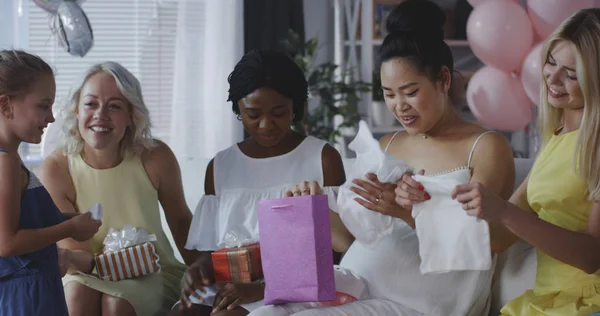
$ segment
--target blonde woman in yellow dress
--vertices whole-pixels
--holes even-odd
[[[543,80],[539,110],[542,141],[542,148],[529,175],[513,195],[509,203],[496,196],[480,185],[472,184],[458,186],[455,191],[456,197],[468,213],[491,222],[500,222],[518,236],[536,247],[538,260],[535,287],[509,303],[501,310],[502,315],[536,316],[540,315],[565,316],[581,316],[600,312],[600,209],[600,9],[585,9],[575,14],[561,24],[545,44],[542,57]]]
[[[162,228],[159,202],[163,207],[166,219],[176,244],[187,262],[190,257],[184,247],[192,216],[185,202],[179,166],[171,150],[163,143],[151,138],[148,110],[144,103],[139,82],[129,71],[119,64],[112,62],[106,62],[91,67],[75,86],[62,113],[65,135],[65,146],[48,157],[41,167],[40,177],[61,212],[84,212],[99,201],[104,209],[103,223],[98,232],[89,242],[83,243],[69,239],[59,242],[59,247],[68,249],[71,265],[69,272],[63,279],[68,309],[71,316],[85,316],[106,315],[119,316],[132,315],[143,316],[164,315],[179,298],[179,286],[185,267],[176,260],[173,250]],[[161,273],[118,281],[106,281],[78,274],[77,270],[87,273],[93,272],[93,256],[102,252],[104,239],[109,228],[120,230],[127,224],[156,235],[155,249],[160,257]]]

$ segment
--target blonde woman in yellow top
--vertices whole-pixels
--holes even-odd
[[[175,241],[185,260],[189,260],[189,252],[184,249],[192,216],[185,202],[179,166],[171,150],[163,143],[151,138],[148,108],[144,104],[139,81],[125,67],[113,62],[105,62],[91,67],[76,84],[62,113],[65,135],[65,147],[56,151],[41,166],[40,177],[61,212],[84,212],[99,201],[103,205],[104,213],[102,226],[90,241],[84,243],[69,239],[59,242],[59,247],[69,250],[71,266],[68,273],[63,279],[68,309],[71,316],[127,315],[148,316],[166,314],[179,297],[179,284],[185,270],[184,266],[176,260],[173,250],[161,225],[160,203]],[[118,281],[106,281],[78,274],[77,270],[87,273],[93,272],[92,256],[102,252],[104,239],[109,228],[120,230],[126,225],[131,225],[156,235],[155,248],[160,258],[161,272],[143,277]]]
[[[542,57],[544,83],[541,90],[540,111],[540,124],[542,139],[542,148],[528,177],[519,187],[510,200],[506,202],[478,184],[460,185],[455,190],[455,196],[469,214],[493,222],[501,222],[517,236],[537,247],[538,260],[535,287],[509,303],[501,310],[502,315],[536,316],[541,315],[564,316],[583,316],[600,311],[600,209],[600,9],[585,9],[575,14],[561,24],[545,44]]]

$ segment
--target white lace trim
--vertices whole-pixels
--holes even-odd
[[[449,170],[443,171],[437,173],[431,174],[425,174],[425,176],[430,177],[434,177],[448,174],[459,171],[467,170],[471,171],[469,167],[465,165],[466,166],[457,167]]]

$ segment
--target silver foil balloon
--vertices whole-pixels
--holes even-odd
[[[52,14],[56,13],[60,3],[64,2],[66,0],[33,0],[34,3],[39,7],[48,12]],[[77,0],[76,2],[80,5],[86,0]]]
[[[52,23],[51,27],[58,39],[58,42],[61,47],[65,48],[68,53],[74,56],[84,57],[93,45],[93,34],[89,20],[77,2],[73,1],[62,1],[59,5],[55,15],[51,19]]]

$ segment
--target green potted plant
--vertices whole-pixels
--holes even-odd
[[[310,108],[306,104],[304,120],[295,125],[295,129],[304,133],[333,143],[338,136],[354,136],[343,132],[355,129],[362,118],[358,109],[361,93],[370,91],[371,85],[365,82],[348,80],[352,74],[352,69],[340,69],[338,74],[339,66],[329,61],[315,66],[314,62],[319,46],[318,38],[314,37],[304,42],[295,32],[290,31],[287,38],[281,42],[283,49],[298,65],[306,73],[309,89],[309,99],[316,99],[316,107]]]

